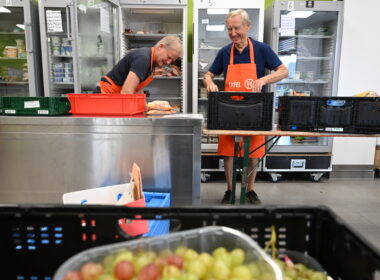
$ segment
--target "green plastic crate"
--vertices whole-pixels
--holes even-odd
[[[44,116],[61,115],[69,113],[71,107],[69,100],[65,97],[3,97],[3,115],[19,115],[17,116],[25,115],[39,115]]]

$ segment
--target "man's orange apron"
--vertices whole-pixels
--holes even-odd
[[[99,81],[98,86],[100,87],[102,95],[103,94],[120,94],[122,88],[123,87],[116,84],[115,84],[113,80],[107,76],[103,76],[108,82],[103,81]],[[150,76],[140,83],[138,85],[135,92],[136,93],[138,92],[154,80],[152,73]],[[154,48],[151,48],[151,58],[150,67],[151,73],[153,69],[154,53]]]
[[[250,39],[248,39],[249,48],[250,54],[250,63],[242,64],[234,64],[234,44],[232,44],[230,55],[230,62],[228,66],[226,75],[225,84],[225,91],[252,92],[252,79],[253,81],[257,80],[257,76],[256,65],[254,61],[254,51],[252,43]],[[234,136],[219,136],[218,154],[225,156],[234,156]],[[265,143],[265,136],[251,136],[250,143],[250,151]],[[260,158],[264,156],[265,150],[265,145],[250,155],[250,158]],[[244,150],[241,142],[238,156],[242,158],[244,154]],[[239,96],[232,96],[233,99],[239,99]]]

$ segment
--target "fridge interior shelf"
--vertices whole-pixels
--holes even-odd
[[[52,55],[52,57],[61,58],[72,58],[72,56],[70,55]]]
[[[30,83],[27,81],[0,81],[0,84],[8,84],[23,85],[27,85]]]
[[[0,32],[0,35],[25,35],[25,32]]]
[[[287,79],[279,82],[276,84],[326,84],[330,81],[322,80],[309,81],[305,80],[295,80]]]
[[[161,39],[166,36],[177,36],[181,37],[181,34],[141,34],[129,33],[125,34],[124,32],[124,34],[129,40],[138,41],[157,41]]]
[[[299,57],[301,56],[297,57],[297,60],[329,60],[332,58],[330,57]]]
[[[24,58],[16,58],[4,57],[0,57],[0,60],[13,61],[25,61],[28,59]]]
[[[154,76],[154,79],[165,80],[181,80],[182,78],[182,76],[169,77],[165,76]]]
[[[332,39],[335,37],[332,35],[296,35],[292,36],[280,36],[280,38],[298,38],[315,39]]]

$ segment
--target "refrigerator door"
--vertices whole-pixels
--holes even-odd
[[[35,64],[36,60],[35,54],[40,51],[33,44],[33,40],[38,40],[38,38],[33,38],[32,25],[31,27],[32,8],[31,3],[27,1],[10,1],[0,0],[1,13],[0,26],[0,96],[35,96],[40,94],[41,89],[37,87]]]
[[[41,0],[40,5],[41,44],[43,68],[43,77],[45,96],[60,96],[64,94],[75,92],[74,82],[78,72],[76,65],[76,52],[75,43],[76,37],[74,33],[74,6],[73,1],[68,1],[64,2],[59,0]]]
[[[203,84],[203,77],[213,62],[219,50],[223,47],[231,42],[225,24],[226,15],[231,11],[241,8],[246,10],[251,20],[251,28],[248,35],[257,41],[262,41],[263,37],[264,1],[235,1],[232,3],[229,1],[216,1],[211,3],[210,1],[196,1],[194,5],[194,45],[193,68],[193,112],[202,114],[207,121],[208,101],[207,91]],[[214,136],[207,136],[203,135],[202,140],[202,151],[216,151],[218,141],[218,137]],[[219,76],[214,78],[214,82],[218,85],[219,90],[224,90],[224,76]]]
[[[152,47],[161,39],[166,36],[171,35],[177,36],[181,38],[183,46],[183,51],[182,58],[177,59],[171,66],[165,66],[160,68],[156,68],[153,73],[154,79],[144,90],[148,93],[148,101],[159,100],[163,100],[167,101],[173,106],[178,106],[182,112],[187,112],[187,67],[187,28],[187,1],[162,0],[158,1],[120,0],[122,16],[121,46],[122,56],[126,55],[131,50],[142,47]]]
[[[77,92],[86,93],[93,92],[99,80],[116,64],[119,59],[119,19],[120,7],[117,1],[101,0],[99,1],[81,1],[76,5],[75,12],[75,31],[78,39],[76,42],[78,53],[78,66],[79,72],[78,79],[75,80]]]
[[[307,1],[278,1],[274,6],[274,23],[272,45],[283,63],[289,70],[289,77],[271,86],[276,95],[275,109],[277,109],[279,96],[336,96],[337,90],[341,35],[343,2],[313,1],[313,5],[308,6]],[[332,152],[332,139],[323,137],[281,137],[270,152],[296,152],[300,153],[307,152]]]

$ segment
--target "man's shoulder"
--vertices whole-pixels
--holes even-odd
[[[251,38],[250,39],[256,51],[257,50],[264,50],[271,49],[271,47],[267,44],[263,42],[258,41]]]
[[[232,45],[232,43],[231,43],[227,45],[226,45],[219,50],[224,53],[228,53],[229,55]]]
[[[143,48],[139,48],[134,50],[129,53],[132,57],[139,56],[150,57],[150,52],[151,52],[150,48],[145,48],[145,47]]]

